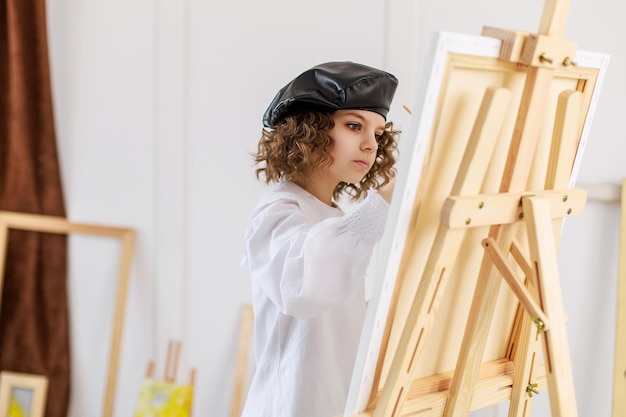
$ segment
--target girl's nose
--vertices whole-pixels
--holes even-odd
[[[377,149],[378,145],[375,134],[371,133],[373,134],[366,134],[363,143],[362,148],[363,150],[371,152]]]

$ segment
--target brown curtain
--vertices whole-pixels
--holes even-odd
[[[48,58],[45,0],[0,0],[0,210],[5,210],[61,216],[65,213],[55,139]],[[70,371],[66,279],[67,261],[67,247],[66,236],[18,231],[10,231],[0,313],[0,370],[48,375],[49,385],[45,417],[66,417],[68,408]]]

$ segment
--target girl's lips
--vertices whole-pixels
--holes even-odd
[[[355,160],[354,162],[360,167],[363,169],[369,169],[369,162],[364,160]]]

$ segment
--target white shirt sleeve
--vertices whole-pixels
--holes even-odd
[[[359,288],[364,277],[374,246],[382,236],[389,206],[376,192],[369,192],[367,197],[355,207],[350,214],[326,219],[314,224],[305,215],[296,201],[285,200],[275,202],[253,217],[246,239],[245,248],[246,264],[256,282],[283,314],[305,319],[331,310],[339,306]]]

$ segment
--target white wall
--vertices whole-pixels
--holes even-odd
[[[48,2],[49,37],[58,140],[68,213],[71,220],[135,227],[139,235],[130,292],[116,416],[131,415],[141,378],[148,360],[157,359],[157,373],[162,372],[167,339],[182,339],[184,352],[181,379],[192,366],[198,371],[194,416],[228,416],[239,309],[249,298],[248,278],[239,268],[242,238],[249,212],[264,189],[254,178],[250,154],[255,150],[263,111],[279,87],[302,70],[325,60],[353,60],[388,69],[401,79],[391,118],[407,131],[406,116],[399,109],[402,104],[412,105],[430,31],[439,29],[479,35],[483,24],[536,32],[543,2],[462,1],[358,0],[302,2],[282,0],[240,2],[140,0],[96,2],[57,0]],[[565,302],[570,320],[569,330],[580,416],[609,415],[610,409],[617,258],[617,204],[590,202],[583,216],[567,221],[560,252]],[[102,397],[110,312],[114,287],[116,242],[73,237],[70,261],[74,373],[71,417],[95,415]],[[626,172],[620,157],[626,153],[624,105],[626,86],[620,76],[626,70],[623,57],[626,29],[617,21],[626,8],[616,0],[574,0],[565,35],[585,49],[609,53],[613,56],[579,178],[582,183],[619,183]],[[533,415],[548,416],[547,400],[543,395]],[[481,416],[507,415],[494,409],[482,412]]]
[[[155,99],[155,63],[154,4],[148,0],[128,2],[116,0],[108,2],[56,1],[48,3],[49,40],[54,102],[61,167],[68,216],[71,220],[133,227],[139,232],[130,288],[120,378],[119,405],[126,405],[136,392],[148,360],[153,357],[155,328],[154,311],[156,246],[155,175]],[[101,409],[104,387],[119,245],[115,241],[78,236],[70,239],[70,293],[72,345],[72,385],[71,416],[97,415]],[[130,413],[121,409],[118,415]]]

